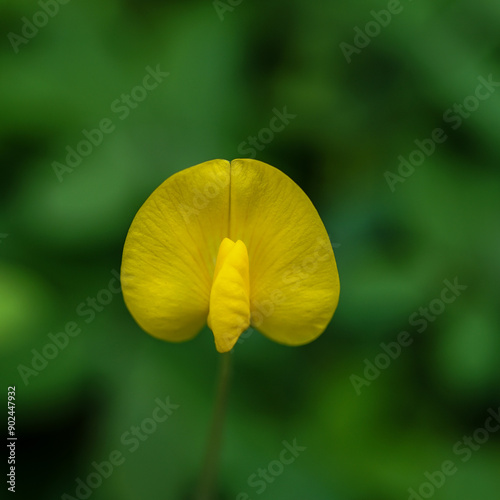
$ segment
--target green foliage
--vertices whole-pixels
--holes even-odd
[[[43,3],[6,1],[0,7],[3,42],[0,52],[0,154],[3,174],[0,186],[0,372],[4,389],[15,384],[18,443],[17,486],[21,498],[51,499],[74,494],[78,483],[117,450],[125,459],[92,493],[91,499],[187,499],[198,474],[211,415],[217,355],[208,328],[189,344],[165,344],[144,334],[129,315],[119,293],[113,292],[113,270],[119,271],[122,247],[131,218],[152,190],[174,172],[209,159],[239,157],[251,137],[257,137],[256,157],[281,169],[298,182],[316,204],[334,244],[341,282],[340,306],[327,332],[312,344],[299,348],[280,347],[255,333],[236,347],[234,378],[220,473],[221,500],[246,492],[250,498],[368,500],[406,498],[448,459],[458,468],[431,496],[437,500],[497,499],[500,433],[492,433],[468,459],[454,451],[456,443],[485,425],[489,409],[498,410],[500,377],[499,292],[500,88],[483,81],[500,81],[499,2],[400,2],[401,9],[371,38],[358,34],[377,30],[373,13],[388,9],[389,2],[222,1],[160,2],[55,2],[59,10],[29,39],[23,33],[25,18],[31,22]],[[285,441],[295,439],[307,449],[259,494],[246,480],[278,457]],[[297,115],[267,143],[259,138],[277,109]],[[400,331],[408,331],[413,341],[382,370],[384,346],[396,340]],[[159,397],[180,405],[165,422],[150,421]],[[468,287],[441,310],[443,282],[455,280]],[[135,450],[126,435],[135,426],[151,428],[156,428]],[[34,355],[44,352],[53,356],[36,374],[21,375],[19,365],[32,368]],[[79,160],[66,158],[87,136],[92,136],[91,152]],[[158,67],[167,74],[155,87],[146,74]],[[447,138],[441,142],[428,142],[439,127]],[[81,332],[73,336],[64,333],[74,321]],[[348,63],[340,44],[354,46]],[[54,335],[64,347],[46,350]],[[356,392],[351,376],[367,380]],[[11,32],[27,40],[13,47]]]

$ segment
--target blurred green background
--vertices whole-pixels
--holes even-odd
[[[219,499],[399,500],[411,497],[452,500],[497,499],[500,488],[500,432],[481,432],[490,413],[500,408],[499,322],[500,102],[500,79],[500,4],[497,0],[357,2],[288,0],[267,1],[107,1],[34,2],[1,1],[0,155],[2,169],[0,227],[0,306],[1,378],[6,401],[7,386],[16,385],[17,491],[20,498],[153,499],[190,499],[202,459],[212,406],[218,357],[208,328],[193,341],[177,345],[161,342],[143,333],[130,316],[112,278],[120,266],[122,246],[131,220],[146,197],[170,174],[209,159],[253,156],[282,169],[306,191],[322,216],[335,248],[342,288],[339,307],[327,331],[315,343],[295,349],[278,345],[255,333],[235,348],[235,370],[220,469]],[[279,458],[283,441],[294,442],[306,449],[262,490],[247,483],[250,477]],[[110,133],[92,133],[96,143],[74,168],[61,169],[69,152],[104,121]],[[405,330],[413,342],[392,360],[380,353]],[[82,331],[55,352],[46,346],[73,321]],[[179,406],[165,422],[150,421],[158,402],[167,399]],[[93,463],[107,462],[115,451],[123,459],[107,477],[96,478]],[[449,305],[439,301],[446,280],[468,287]],[[277,110],[294,116],[277,132],[266,131]],[[149,69],[166,73],[152,90],[139,89]],[[126,444],[133,425],[152,431],[134,444]],[[453,475],[434,474],[447,459],[455,464]],[[426,141],[438,127],[447,139],[436,144]],[[398,171],[399,155],[420,165]],[[75,490],[92,472],[90,492]],[[422,316],[429,305],[440,314]],[[53,359],[39,361],[37,351]],[[427,153],[418,153],[417,139]],[[259,146],[248,146],[255,136]]]

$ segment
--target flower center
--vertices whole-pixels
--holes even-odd
[[[235,242],[225,237],[220,246],[216,263],[210,296],[209,311],[207,322],[213,333],[217,350],[222,353],[231,350],[241,334],[250,326],[250,319],[249,260],[247,248],[241,240]]]

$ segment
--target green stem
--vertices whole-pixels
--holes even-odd
[[[231,372],[232,351],[220,354],[220,361],[217,390],[215,405],[209,439],[202,471],[196,500],[212,500],[215,486],[223,431],[224,421],[227,405]]]

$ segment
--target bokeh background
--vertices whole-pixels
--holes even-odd
[[[279,346],[255,332],[234,350],[235,370],[220,469],[218,499],[399,500],[409,498],[413,487],[419,497],[450,500],[497,499],[500,488],[500,433],[477,431],[500,405],[499,323],[500,87],[491,83],[480,101],[473,98],[482,78],[500,83],[500,3],[495,0],[359,2],[287,0],[245,1],[71,1],[66,3],[1,0],[0,93],[0,324],[2,397],[6,400],[7,386],[16,385],[17,451],[17,492],[20,499],[84,498],[75,489],[111,454],[118,451],[125,460],[87,496],[93,499],[192,499],[211,416],[217,361],[211,333],[206,328],[194,341],[178,345],[163,343],[142,332],[125,309],[121,294],[104,292],[120,267],[122,246],[131,220],[146,197],[170,174],[209,159],[252,156],[248,137],[261,136],[256,157],[283,170],[305,190],[320,212],[335,248],[342,288],[339,307],[327,331],[315,343],[299,348]],[[280,457],[284,439],[307,448],[261,492],[247,483],[250,476]],[[67,147],[75,147],[106,118],[114,127],[74,169],[56,173],[53,162],[66,163]],[[353,376],[365,378],[364,369],[404,330],[413,340],[396,359],[356,390]],[[156,398],[180,406],[132,451],[128,433],[153,415]],[[439,127],[447,138],[389,187],[387,171],[398,176],[399,155],[406,158]],[[26,371],[51,339],[74,321],[82,331],[35,373]],[[139,99],[121,109],[123,97],[143,82],[148,67],[168,73],[153,91],[134,90]],[[447,279],[468,287],[442,309],[438,301]],[[457,468],[440,486],[422,484],[449,459]],[[277,110],[294,115],[279,133],[264,132]],[[420,311],[432,302],[441,313],[422,323]],[[474,433],[482,443],[456,444]],[[85,303],[99,296],[93,313]],[[374,13],[392,8],[391,19]]]

